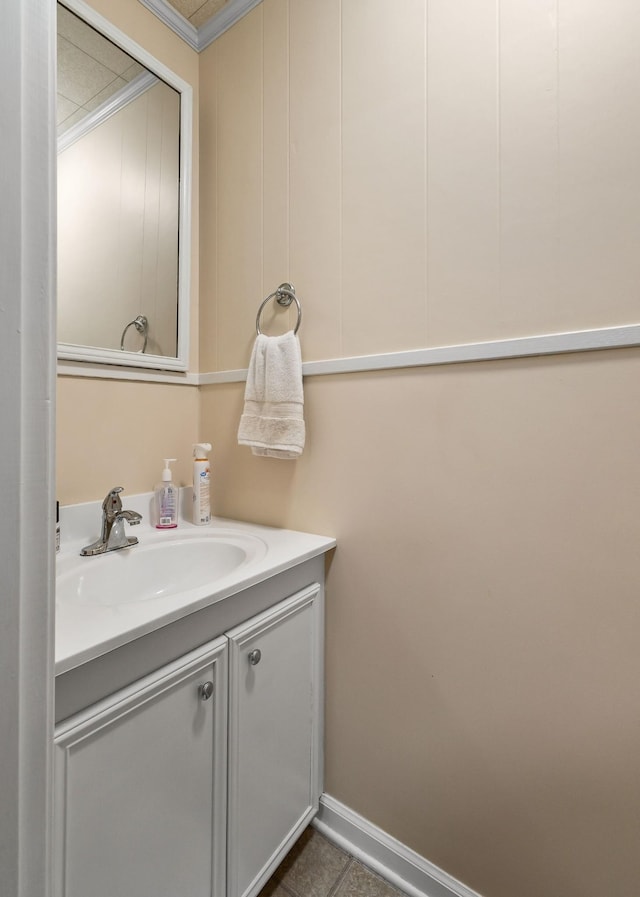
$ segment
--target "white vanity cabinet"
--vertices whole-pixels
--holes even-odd
[[[174,897],[178,895],[202,897],[223,893],[225,836],[227,671],[227,640],[222,637],[80,713],[57,727],[55,737],[55,861],[55,897]]]
[[[318,809],[321,786],[320,764],[322,685],[322,606],[319,586],[313,586],[229,632],[229,740],[227,897],[254,897]]]
[[[56,897],[254,897],[316,811],[321,788],[323,594],[321,585],[312,584],[230,629],[222,635],[61,722],[55,732]]]

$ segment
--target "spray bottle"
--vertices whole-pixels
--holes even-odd
[[[194,460],[193,469],[193,523],[197,525],[209,524],[211,519],[210,500],[210,466],[207,454],[212,448],[210,443],[194,444],[193,451]]]

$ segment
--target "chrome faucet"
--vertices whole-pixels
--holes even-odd
[[[138,539],[134,537],[127,537],[125,530],[125,521],[132,525],[139,524],[142,518],[138,512],[123,509],[119,493],[123,491],[123,487],[113,487],[102,502],[102,531],[99,539],[81,549],[80,554],[84,556],[95,556],[106,552],[128,547],[138,543]]]

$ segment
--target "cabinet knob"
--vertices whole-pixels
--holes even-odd
[[[255,649],[248,654],[248,659],[250,664],[255,666],[260,662],[261,658],[261,652],[259,649]]]
[[[211,698],[213,694],[214,688],[213,682],[208,681],[200,685],[199,692],[201,700],[206,701]]]

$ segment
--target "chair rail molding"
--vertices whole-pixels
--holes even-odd
[[[402,368],[522,358],[640,346],[640,323],[598,329],[522,337],[499,340],[402,351],[304,362],[302,367],[304,376],[324,375],[388,370]],[[247,369],[238,369],[203,373],[199,374],[199,385],[245,381],[247,374]]]

